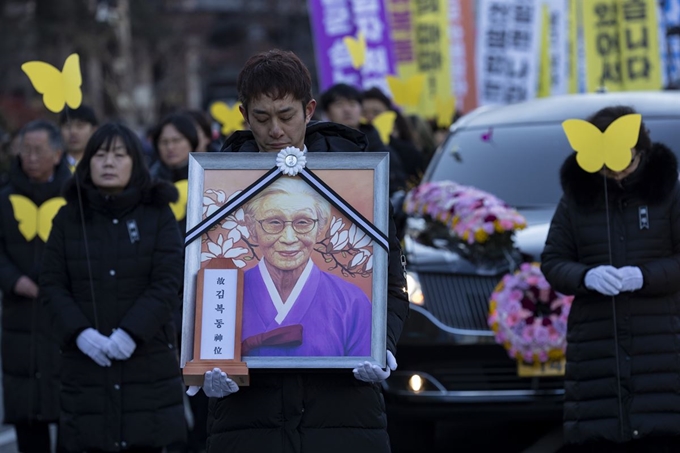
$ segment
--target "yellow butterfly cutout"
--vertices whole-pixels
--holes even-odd
[[[61,71],[49,64],[41,61],[30,61],[23,64],[21,68],[27,75],[36,91],[43,95],[43,101],[48,110],[57,113],[62,111],[66,105],[74,109],[78,108],[81,104],[82,100],[82,90],[81,92],[82,78],[80,68],[79,55],[74,53],[68,56]]]
[[[402,107],[409,106],[415,107],[419,104],[421,96],[425,86],[426,75],[422,74],[417,74],[405,80],[402,80],[393,76],[387,76],[387,81],[392,94],[394,103]]]
[[[352,63],[354,69],[359,69],[364,65],[366,57],[366,51],[367,47],[366,40],[365,36],[363,32],[359,32],[356,38],[349,36],[344,37],[343,41],[350,55]]]
[[[438,126],[444,128],[448,128],[452,123],[455,112],[456,106],[456,100],[454,96],[448,96],[443,99],[438,98],[435,100],[436,110],[436,121]]]
[[[392,111],[385,111],[374,118],[372,122],[373,125],[377,130],[383,143],[388,144],[390,140],[390,136],[393,130],[395,121],[397,116],[396,112]]]
[[[614,171],[621,171],[628,167],[632,159],[631,149],[635,147],[638,139],[642,119],[640,114],[629,114],[618,118],[608,126],[605,132],[601,132],[598,128],[589,122],[578,119],[571,119],[564,121],[562,125],[571,147],[577,152],[576,159],[580,167],[587,172],[595,173],[605,166]]]
[[[242,128],[243,126],[243,117],[239,110],[240,102],[235,103],[231,108],[224,102],[218,101],[210,105],[210,112],[213,118],[221,124],[221,133],[226,136],[230,135],[233,132]]]
[[[186,211],[188,195],[188,180],[184,179],[185,180],[180,180],[174,183],[179,193],[179,197],[176,202],[170,203],[170,207],[174,214],[177,221],[180,221],[186,217]]]
[[[59,209],[67,203],[63,198],[59,197],[52,198],[46,201],[39,207],[34,204],[32,200],[22,195],[15,194],[8,196],[14,212],[14,216],[18,223],[18,227],[21,234],[28,241],[32,241],[37,234],[44,243],[48,239],[52,226],[52,221]]]

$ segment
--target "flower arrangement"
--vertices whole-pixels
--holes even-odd
[[[346,277],[370,277],[373,270],[373,241],[362,229],[340,217],[333,216],[325,236],[315,244],[314,249],[328,265],[328,271],[336,270]],[[249,261],[261,259],[258,255],[258,245],[253,242],[245,222],[245,214],[243,208],[239,208],[210,230],[203,240],[206,249],[201,254],[201,262],[216,258],[232,258],[236,266],[240,268],[247,266]],[[204,193],[203,202],[203,216],[209,216],[226,203],[238,195],[240,191],[235,192],[229,196],[222,190],[209,189]]]
[[[523,263],[517,272],[505,275],[492,294],[490,300],[488,323],[495,334],[496,341],[505,347],[510,357],[529,363],[539,362],[544,363],[550,360],[560,360],[564,355],[566,348],[566,339],[567,321],[573,297],[563,295],[554,291],[541,272],[538,263]]]
[[[407,194],[404,203],[404,210],[407,214],[423,216],[446,227],[449,235],[458,241],[474,255],[498,255],[512,248],[514,232],[526,226],[526,221],[518,212],[493,195],[473,187],[461,185],[450,181],[440,181],[421,184]]]

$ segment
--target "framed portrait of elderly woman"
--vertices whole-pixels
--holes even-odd
[[[181,363],[183,367],[193,359],[201,321],[196,319],[196,277],[203,264],[216,259],[230,259],[244,273],[241,326],[223,326],[230,332],[241,331],[240,358],[250,368],[353,368],[363,360],[385,367],[386,346],[388,230],[389,202],[388,194],[389,162],[387,153],[303,153],[293,147],[277,153],[196,153],[190,157],[189,172],[184,299]]]

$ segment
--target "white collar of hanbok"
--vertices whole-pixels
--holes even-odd
[[[313,267],[313,262],[310,258],[287,300],[283,302],[273,281],[263,258],[258,265],[261,275],[271,299],[277,312],[275,320],[278,324],[282,323],[292,308],[308,279]]]

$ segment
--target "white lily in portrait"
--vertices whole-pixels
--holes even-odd
[[[372,256],[370,252],[364,249],[361,249],[353,258],[350,263],[350,268],[354,268],[354,267],[362,265],[365,262]]]
[[[349,240],[349,235],[347,230],[342,230],[337,232],[331,237],[330,242],[333,250],[337,251],[342,249],[348,244]]]
[[[354,248],[358,249],[364,247],[368,245],[372,242],[369,236],[360,228],[359,228],[353,223],[349,230],[349,244]]]
[[[335,218],[337,217],[333,216],[331,221],[331,225],[329,231],[330,235],[334,235],[335,234],[340,230],[344,228],[344,222],[339,218]]]
[[[371,254],[372,255],[368,258],[367,263],[365,267],[365,269],[367,272],[372,270],[373,266],[373,255]]]
[[[222,224],[222,228],[228,231],[228,238],[232,240],[236,243],[241,240],[242,237],[249,238],[250,234],[245,224],[244,210],[240,208],[233,213],[225,218],[224,222]],[[228,201],[230,201],[242,191],[238,191],[229,196]]]
[[[234,247],[235,242],[231,239],[227,238],[220,234],[216,242],[210,241],[206,242],[209,251],[201,253],[201,262],[216,258],[229,258],[233,259],[235,265],[240,268],[245,267],[246,264],[244,260],[235,259],[241,256],[248,253],[248,249],[241,247]]]
[[[208,217],[216,211],[225,203],[226,199],[226,192],[219,190],[208,189],[205,193],[203,199],[203,208],[202,212],[204,217]]]

